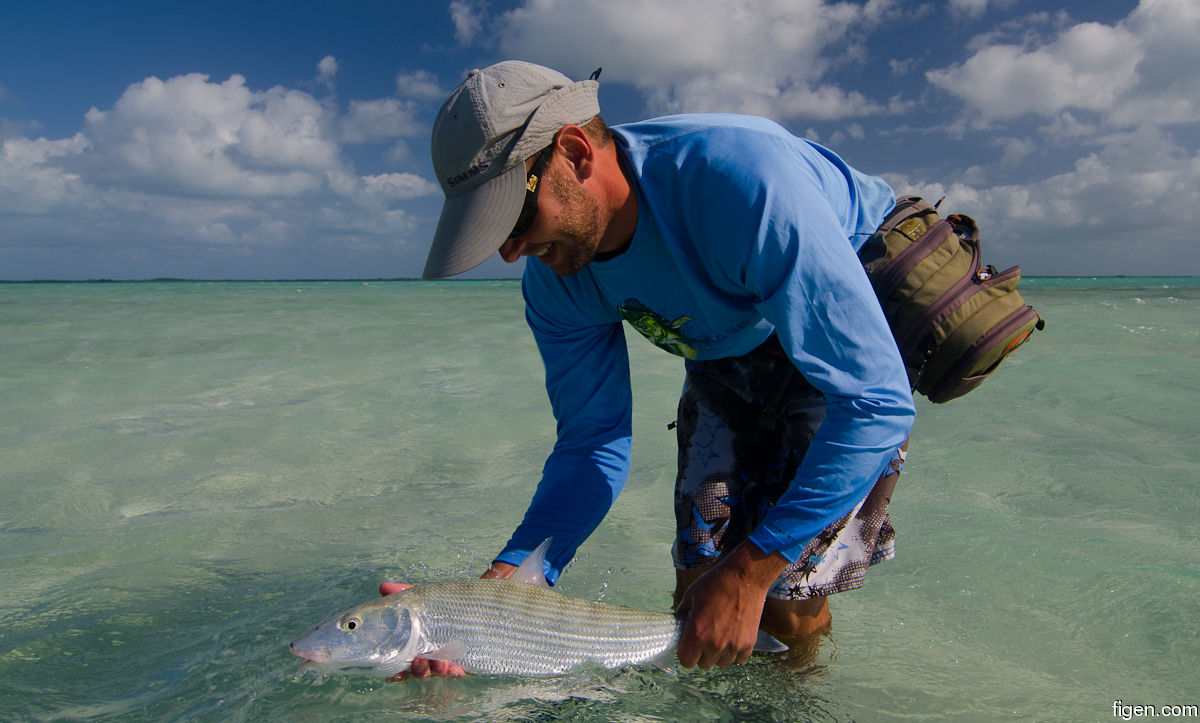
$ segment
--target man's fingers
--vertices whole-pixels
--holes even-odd
[[[440,676],[461,677],[466,675],[465,670],[449,661],[443,660],[433,660],[422,658],[415,658],[411,663],[409,669],[395,675],[387,680],[392,681],[402,681],[411,678],[424,678],[432,676]],[[382,596],[385,596],[417,586],[414,584],[385,581],[380,584],[379,591]]]
[[[440,660],[430,660],[429,665],[431,674],[438,676],[461,677],[466,675],[465,671],[459,666],[450,661]]]
[[[706,631],[697,629],[695,619],[688,618],[676,652],[681,666],[685,668],[698,667],[704,670],[714,667],[726,667],[747,662],[753,650],[739,647],[736,641],[722,639],[717,630]],[[689,604],[689,600],[686,596],[679,606],[683,608]]]
[[[412,661],[408,670],[391,677],[388,681],[402,681],[412,678],[426,678],[435,676],[462,677],[468,675],[464,669],[450,661],[417,658]]]
[[[699,660],[699,654],[695,649],[695,645],[689,644],[685,645],[682,641],[677,650],[677,656],[682,667],[686,668],[690,668],[696,665]]]
[[[416,658],[411,662],[409,670],[411,676],[419,678],[429,677],[431,671],[431,665],[429,660],[421,658]]]
[[[727,649],[718,649],[710,652],[706,655],[701,655],[697,664],[701,669],[706,670],[712,667],[718,667],[722,668],[727,667],[734,662],[734,658]]]
[[[433,676],[463,677],[467,674],[462,667],[450,661],[415,658],[411,663],[408,670],[392,676],[388,681],[401,681],[413,678],[427,678]]]

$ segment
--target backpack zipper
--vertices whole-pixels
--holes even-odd
[[[948,384],[954,384],[963,380],[965,371],[973,364],[975,359],[981,352],[990,348],[997,339],[1002,339],[1034,318],[1038,319],[1034,329],[1042,329],[1046,325],[1031,305],[1025,305],[1013,312],[1004,320],[970,346],[953,366],[942,377],[938,384],[938,390],[930,390],[930,398],[937,396],[936,392]],[[1006,357],[1007,353],[999,358],[990,370],[985,370],[977,376],[986,376]]]
[[[959,280],[933,304],[909,327],[909,331],[898,346],[903,354],[908,354],[947,316],[975,294],[1000,282],[1019,272],[1019,267],[1014,267],[1000,273],[993,273],[981,281],[980,276],[980,250],[978,244],[971,243],[972,258],[971,263],[972,272]],[[973,284],[979,287],[969,294],[963,295],[963,291]]]

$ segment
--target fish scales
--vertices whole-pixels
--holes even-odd
[[[290,649],[309,667],[324,671],[364,673],[392,677],[410,669],[413,659],[424,658],[453,661],[469,673],[508,675],[557,675],[590,665],[611,668],[654,660],[676,648],[684,623],[674,616],[563,596],[546,586],[542,567],[551,540],[544,540],[508,578],[461,580],[410,587],[355,607],[328,619],[291,642]],[[755,649],[764,652],[781,652],[786,646],[762,633]]]
[[[417,587],[398,594],[412,603],[420,615],[425,634],[432,645],[464,644],[466,651],[459,661],[465,668],[491,674],[555,674],[590,663],[610,667],[649,660],[673,648],[678,641],[680,622],[673,616],[562,596],[548,589],[493,580],[462,580]]]

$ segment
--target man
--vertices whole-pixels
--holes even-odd
[[[868,564],[890,557],[893,531],[885,513],[915,411],[905,370],[856,252],[895,202],[886,183],[855,171],[828,150],[797,138],[765,119],[725,115],[675,116],[607,129],[599,116],[596,80],[577,82],[542,66],[509,60],[470,74],[442,105],[432,135],[433,162],[447,198],[425,267],[426,279],[466,272],[497,251],[508,263],[527,257],[523,281],[527,320],[542,356],[559,435],[525,518],[485,576],[507,576],[542,539],[553,537],[545,574],[552,583],[606,513],[626,480],[631,442],[631,398],[623,319],[661,348],[683,357],[687,374],[678,416],[679,466],[676,489],[676,603],[687,620],[678,653],[684,667],[739,664],[749,656],[759,627],[792,644],[829,627],[828,594],[859,587]],[[434,662],[433,673],[458,672],[451,666]]]

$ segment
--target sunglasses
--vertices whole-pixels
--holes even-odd
[[[553,147],[547,147],[538,154],[528,176],[526,186],[526,194],[520,215],[513,229],[507,238],[514,238],[527,232],[532,225],[537,215],[537,200],[541,185],[541,179],[545,169],[553,154]]]

